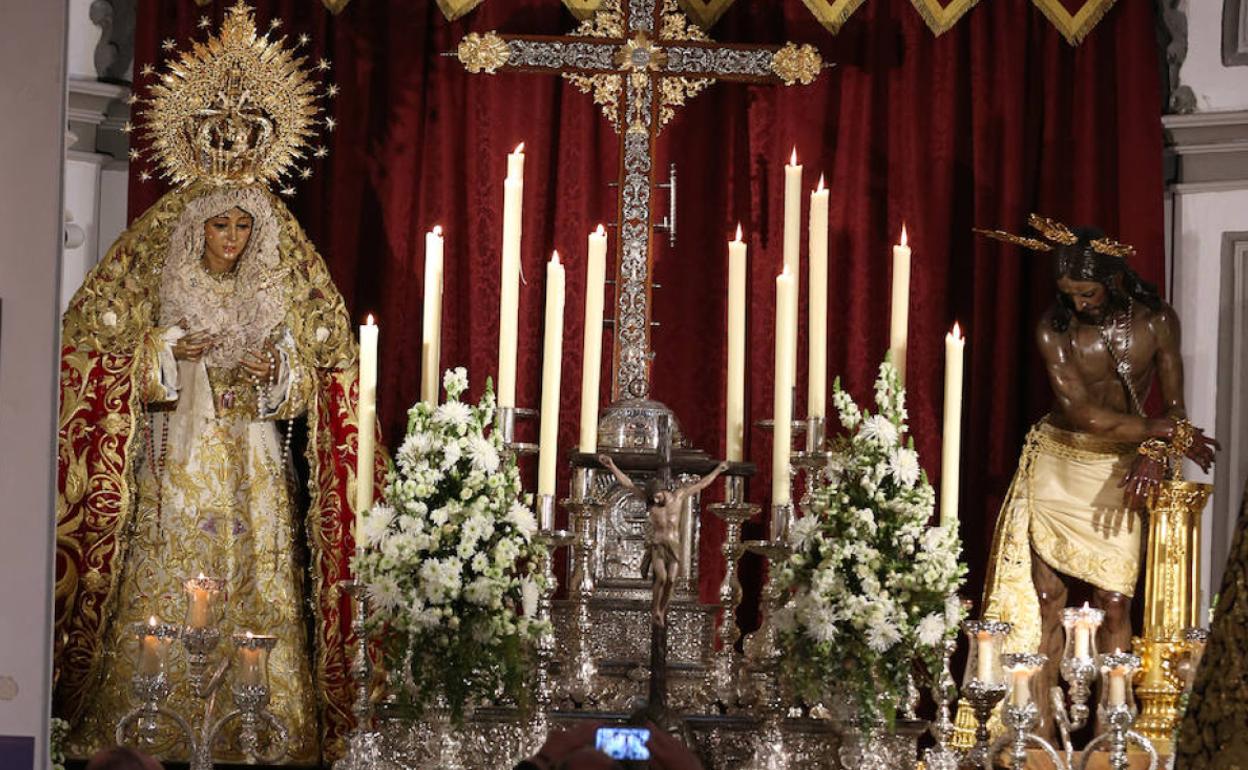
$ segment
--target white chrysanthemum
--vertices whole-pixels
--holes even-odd
[[[867,646],[877,653],[884,653],[901,641],[901,635],[895,624],[890,619],[884,619],[883,622],[874,622],[866,626]]]
[[[517,501],[512,503],[506,514],[506,520],[513,525],[524,538],[530,539],[536,534],[538,526],[537,521],[532,511],[526,506]]]
[[[395,578],[385,573],[368,582],[368,595],[375,609],[384,612],[389,612],[398,608],[401,604],[403,597],[402,592]]]
[[[946,628],[944,615],[940,613],[932,613],[925,616],[918,625],[917,636],[920,643],[929,647],[933,647],[939,643],[944,636]]]
[[[468,454],[474,468],[484,473],[494,473],[498,468],[500,464],[499,454],[490,440],[478,433],[468,438]]]
[[[908,448],[900,448],[893,451],[889,459],[889,472],[896,481],[906,487],[910,487],[918,482],[921,472],[917,452]]]
[[[796,548],[800,548],[804,546],[813,533],[818,530],[819,524],[816,516],[808,515],[799,519],[790,526],[789,535],[790,544]]]
[[[471,409],[469,405],[458,401],[450,400],[438,406],[434,416],[434,421],[439,424],[446,425],[458,428],[467,425],[471,418]]]
[[[385,535],[394,518],[394,509],[388,505],[376,504],[362,518],[360,536],[362,544],[366,547],[377,545]]]
[[[886,449],[896,446],[898,439],[898,432],[896,426],[886,418],[880,415],[874,415],[864,420],[859,430],[858,435],[867,440],[873,442]]]
[[[443,448],[443,458],[441,464],[442,470],[449,470],[455,466],[461,458],[462,452],[459,442],[454,440],[446,442]]]

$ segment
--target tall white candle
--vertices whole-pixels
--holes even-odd
[[[605,266],[607,243],[605,228],[600,224],[595,231],[589,235],[584,319],[579,450],[586,453],[597,452],[597,432],[602,350],[605,282]]]
[[[1017,707],[1024,707],[1031,702],[1030,682],[1033,672],[1029,669],[1023,668],[1012,671],[1012,676],[1013,688],[1011,700],[1012,704]]]
[[[1090,652],[1091,630],[1084,622],[1077,622],[1074,629],[1075,633],[1074,652],[1074,657],[1082,659],[1090,658]]]
[[[793,278],[787,269],[776,279],[776,325],[773,417],[772,506],[791,503],[789,469],[791,448],[792,392],[793,383],[791,361],[795,352],[795,328],[785,328],[783,320],[788,317],[789,307],[795,296],[793,289]]]
[[[547,266],[547,283],[545,313],[545,332],[543,352],[543,368],[540,422],[538,487],[538,495],[554,495],[558,452],[557,442],[562,349],[562,333],[565,293],[565,273],[556,250]]]
[[[942,444],[940,514],[939,524],[944,527],[957,526],[960,472],[960,439],[962,416],[962,396],[965,340],[956,322],[952,331],[946,336],[945,347],[946,357]]]
[[[422,367],[421,400],[436,405],[439,401],[440,383],[440,351],[443,281],[443,260],[444,242],[441,226],[436,226],[426,236],[425,279],[422,338]]]
[[[796,149],[794,146],[790,162],[785,168],[783,255],[784,270],[788,272],[792,280],[793,301],[789,306],[786,326],[792,327],[795,343],[799,317],[800,265],[802,175],[803,167],[797,163]],[[796,383],[796,347],[790,364],[791,372],[790,384]]]
[[[817,190],[811,193],[809,244],[809,276],[810,280],[808,310],[808,382],[807,415],[813,417],[826,417],[827,339],[828,244],[829,191],[824,187],[824,180],[821,175]]]
[[[893,264],[890,330],[890,349],[893,361],[899,373],[902,384],[906,383],[906,361],[908,341],[908,318],[910,287],[911,251],[908,245],[906,229],[903,223],[900,242],[893,247]]]
[[[363,513],[371,507],[373,501],[374,485],[376,401],[378,329],[370,313],[365,324],[360,327],[358,430],[355,509],[357,533]]]
[[[741,462],[744,458],[744,417],[746,304],[746,269],[747,245],[743,242],[741,227],[738,223],[735,239],[728,244],[728,292],[726,421],[725,456],[729,462]]]
[[[524,145],[520,144],[508,159],[508,175],[504,183],[505,196],[504,201],[502,259],[502,273],[500,293],[499,360],[498,365],[498,407],[515,407],[515,401],[519,286],[521,253]]]
[[[150,616],[147,626],[148,633],[141,635],[137,667],[138,673],[149,676],[154,676],[160,672],[162,660],[164,643],[156,633],[158,619],[154,616]]]

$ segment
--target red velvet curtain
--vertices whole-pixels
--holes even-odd
[[[675,159],[681,178],[678,245],[656,251],[654,396],[674,409],[692,442],[716,455],[723,451],[727,239],[740,220],[749,243],[748,419],[770,417],[774,282],[781,265],[783,164],[796,145],[809,189],[823,172],[832,190],[829,367],[860,400],[870,399],[872,378],[888,344],[890,247],[905,222],[914,250],[908,373],[911,427],[927,473],[938,479],[944,335],[956,319],[968,332],[960,521],[977,599],[992,528],[1026,429],[1049,407],[1049,388],[1032,341],[1036,320],[1055,295],[1046,260],[972,237],[972,225],[1020,230],[1030,210],[1073,223],[1094,223],[1139,248],[1136,266],[1150,280],[1162,279],[1163,245],[1160,101],[1151,3],[1120,1],[1080,47],[1068,46],[1028,0],[983,2],[947,34],[934,38],[907,0],[874,0],[832,37],[795,1],[735,4],[711,32],[722,42],[813,42],[835,66],[813,86],[789,88],[715,84],[680,111],[661,137],[660,169]],[[291,203],[325,258],[355,317],[376,312],[381,326],[381,413],[391,444],[400,439],[405,409],[419,397],[423,233],[437,223],[447,230],[442,366],[467,365],[477,394],[496,365],[502,189],[506,153],[523,140],[527,148],[518,395],[521,406],[539,403],[544,263],[553,247],[566,256],[568,292],[560,440],[573,448],[578,420],[585,237],[614,211],[618,139],[587,97],[555,77],[526,74],[469,75],[449,53],[469,30],[559,34],[574,27],[571,15],[555,0],[494,1],[452,24],[427,0],[356,0],[337,18],[308,0],[255,0],[261,25],[280,14],[285,34],[310,33],[312,56],[330,58],[341,91],[331,107],[338,128],[324,140],[331,151]],[[203,10],[187,0],[139,0],[136,67],[155,60],[164,39],[186,40]],[[719,521],[703,518],[702,593],[709,600],[721,576]],[[756,430],[747,439],[747,455],[764,470],[750,485],[751,500],[767,504],[770,440]],[[158,184],[134,184],[130,211],[138,213],[159,194]],[[207,11],[216,23],[229,0],[217,0]],[[805,402],[804,364],[798,385],[799,405]],[[805,361],[804,325],[798,360]]]

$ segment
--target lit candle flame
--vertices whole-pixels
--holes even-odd
[[[432,231],[433,234],[439,238],[443,236],[443,229],[441,225],[435,225]]]
[[[206,578],[205,574],[201,571],[198,575],[197,580],[201,581],[206,579]]]
[[[825,190],[825,181],[824,176],[825,175],[821,174],[816,192],[821,192]]]
[[[951,337],[955,340],[961,340],[963,336],[959,323],[955,321],[951,334]]]
[[[156,616],[152,615],[149,619],[148,623],[149,627],[154,628],[158,625],[158,621]]]
[[[742,239],[743,235],[742,231],[742,227],[740,223],[738,223],[736,228],[736,232],[735,241],[740,242]]]
[[[903,246],[908,246],[908,241],[906,228],[904,222],[903,223],[902,232],[901,230],[900,245]]]
[[[596,233],[598,236],[605,237],[606,233],[604,225],[598,224],[596,229]]]
[[[248,630],[248,631],[245,632],[245,638],[249,640],[253,639],[254,637],[252,632]]]
[[[794,145],[792,152],[790,163],[791,166],[796,166],[797,164],[796,148]]]
[[[522,142],[514,149],[514,154],[523,154],[524,150],[524,143]]]
[[[366,322],[366,326],[376,326],[374,316],[370,313],[367,317]]]
[[[560,263],[560,259],[558,251],[554,250],[552,254],[551,262],[556,264]]]

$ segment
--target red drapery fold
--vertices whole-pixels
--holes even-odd
[[[679,243],[656,251],[654,396],[674,409],[691,441],[715,454],[723,452],[727,240],[739,220],[749,242],[748,420],[770,417],[774,284],[781,263],[783,163],[796,145],[810,190],[823,172],[832,191],[829,368],[859,400],[869,398],[875,370],[888,344],[890,246],[905,221],[914,250],[909,362],[910,420],[924,468],[938,479],[944,334],[957,319],[968,332],[961,521],[973,586],[979,586],[993,524],[1027,426],[1048,408],[1049,390],[1032,341],[1035,322],[1055,294],[1046,260],[972,237],[972,225],[1020,229],[1032,209],[1072,223],[1094,223],[1139,248],[1136,267],[1151,281],[1163,278],[1163,244],[1160,103],[1152,10],[1148,3],[1118,3],[1081,46],[1072,49],[1029,0],[983,2],[943,37],[933,37],[908,0],[869,2],[832,38],[797,0],[776,3],[735,3],[712,32],[716,40],[760,43],[811,42],[837,65],[811,87],[785,88],[716,84],[679,111],[661,141],[659,168],[675,159],[682,177]],[[437,223],[447,230],[442,366],[467,365],[477,394],[496,367],[502,196],[506,153],[523,140],[527,149],[518,393],[521,406],[539,403],[544,262],[557,247],[566,263],[568,291],[560,439],[571,450],[578,420],[585,237],[615,210],[616,137],[587,97],[554,77],[523,74],[468,75],[449,53],[469,30],[562,34],[575,24],[562,4],[537,0],[489,3],[451,24],[429,0],[370,0],[352,3],[339,17],[303,0],[255,0],[259,24],[281,15],[284,34],[310,33],[310,55],[330,59],[341,92],[331,106],[338,128],[324,140],[332,152],[298,188],[292,207],[320,249],[356,318],[373,311],[381,324],[380,414],[391,444],[400,437],[405,409],[419,397],[423,233]],[[219,21],[226,0],[201,10],[192,3],[139,0],[136,69],[157,59],[163,39],[186,40],[205,11]],[[703,519],[701,591],[710,600],[722,575],[719,521]],[[767,504],[768,435],[752,430],[746,452],[764,471],[750,485],[751,500]],[[155,183],[134,184],[130,211],[140,213],[160,191]],[[798,380],[799,406],[805,403],[804,364]],[[804,319],[798,360],[806,360]]]

